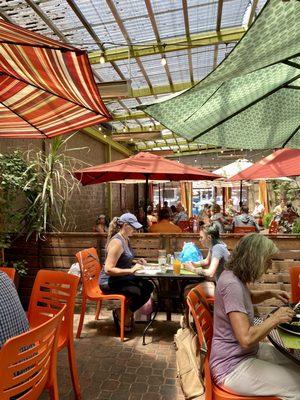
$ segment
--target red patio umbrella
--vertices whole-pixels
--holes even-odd
[[[265,179],[269,179],[281,177],[296,176],[300,176],[300,150],[296,149],[280,149],[259,161],[248,168],[230,178],[230,181],[246,180]]]
[[[205,170],[193,167],[164,158],[164,157],[145,152],[140,152],[138,154],[128,158],[83,169],[74,173],[75,177],[84,185],[123,180],[128,179],[164,180],[176,181],[185,180],[213,180],[220,177],[219,176]]]
[[[146,189],[145,212],[146,214],[148,191],[148,180],[155,180],[185,181],[190,180],[213,180],[219,178],[220,176],[199,168],[191,167],[185,164],[170,160],[160,156],[145,152],[141,152],[136,155],[128,158],[83,169],[74,173],[75,177],[84,185],[86,185],[130,179],[146,179]]]
[[[110,119],[109,113],[101,99],[93,77],[87,54],[86,52],[47,38],[41,35],[0,20],[0,138],[40,138],[51,137],[65,133],[72,132],[84,127],[100,123]]]

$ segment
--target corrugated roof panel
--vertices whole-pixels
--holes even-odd
[[[223,6],[222,17],[221,26],[222,28],[236,26],[242,26],[242,25],[244,21],[244,16],[248,6],[249,2],[249,0],[231,0],[224,2]]]

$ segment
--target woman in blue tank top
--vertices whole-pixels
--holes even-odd
[[[100,275],[100,288],[106,294],[124,294],[129,301],[129,305],[126,316],[125,325],[126,331],[131,330],[133,322],[133,313],[145,304],[149,299],[153,290],[153,286],[151,282],[139,278],[134,275],[137,270],[142,269],[144,264],[147,264],[145,259],[134,259],[134,253],[130,245],[129,238],[135,231],[142,228],[142,226],[133,214],[127,213],[119,217],[115,217],[110,224],[107,237],[106,254],[105,263]],[[114,319],[117,323],[120,319],[120,309],[114,310]]]

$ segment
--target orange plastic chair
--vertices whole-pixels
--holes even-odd
[[[124,342],[124,336],[126,305],[126,298],[124,295],[112,294],[104,294],[99,287],[99,278],[101,270],[101,267],[97,252],[95,248],[88,248],[77,253],[76,256],[80,266],[83,286],[82,299],[82,308],[76,337],[80,338],[81,333],[84,320],[87,300],[96,301],[97,305],[95,317],[98,321],[102,305],[102,301],[107,300],[119,300],[121,304],[120,338]]]
[[[183,232],[189,232],[191,231],[190,226],[190,222],[188,221],[180,221],[179,220],[178,225],[182,231]]]
[[[43,324],[27,332],[7,340],[0,351],[0,400],[10,400],[16,398],[24,400],[38,400],[45,387],[49,390],[51,400],[59,400],[57,381],[57,373],[56,369],[57,359],[57,348],[59,329],[66,307],[64,306],[55,316]]]
[[[280,400],[276,397],[262,396],[258,397],[252,396],[242,396],[231,392],[215,384],[212,379],[210,371],[209,362],[213,333],[213,319],[211,314],[205,304],[205,297],[204,300],[199,290],[199,285],[188,292],[187,301],[189,308],[194,320],[199,341],[200,347],[202,351],[206,348],[206,352],[204,360],[204,365],[205,395],[205,400],[256,400],[260,399],[265,400]]]
[[[277,234],[279,229],[279,225],[277,221],[273,220],[273,222],[272,220],[269,226],[269,232],[267,233],[272,234]]]
[[[233,230],[233,233],[245,233],[256,232],[255,226],[247,226],[237,227],[235,226]]]
[[[58,313],[63,306],[66,305],[66,312],[60,327],[58,341],[58,351],[62,350],[66,346],[68,350],[68,356],[72,382],[76,399],[81,399],[81,395],[74,347],[73,325],[75,300],[77,292],[79,277],[59,271],[44,270],[40,270],[37,275],[35,280],[30,299],[28,314],[28,320],[32,329],[48,320]]]
[[[16,270],[14,268],[4,267],[0,267],[0,271],[5,272],[9,277],[12,281],[14,281]]]
[[[289,272],[290,276],[291,290],[291,301],[294,303],[298,303],[296,302],[300,301],[300,266],[292,266],[294,267],[290,267]]]

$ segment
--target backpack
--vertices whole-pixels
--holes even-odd
[[[176,353],[177,374],[184,396],[186,400],[205,400],[205,390],[203,376],[204,357],[207,351],[205,347],[203,350],[200,346],[197,334],[189,322],[188,314],[187,312],[187,317],[181,319],[181,327],[174,336],[174,342]]]

